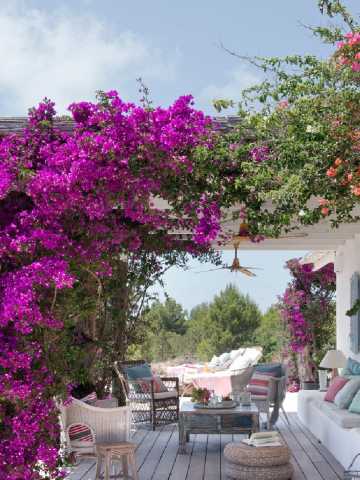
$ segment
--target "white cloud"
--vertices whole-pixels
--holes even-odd
[[[227,76],[227,81],[221,85],[213,84],[209,84],[202,89],[198,98],[204,108],[208,111],[214,99],[227,99],[232,100],[236,103],[240,99],[241,91],[251,86],[260,82],[261,78],[248,70],[245,67],[241,67],[229,72]]]
[[[118,89],[123,97],[134,90],[135,79],[140,76],[146,79],[174,79],[175,64],[173,59],[167,60],[161,50],[150,45],[143,38],[131,31],[116,32],[108,30],[107,26],[94,16],[87,14],[76,16],[65,10],[48,12],[37,10],[27,10],[16,1],[10,9],[0,5],[0,56],[1,60],[0,83],[0,115],[25,114],[28,108],[38,103],[43,97],[47,96],[56,102],[57,111],[62,114],[72,101],[93,99],[95,90]]]

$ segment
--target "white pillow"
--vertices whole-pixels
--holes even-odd
[[[213,368],[219,365],[219,357],[215,355],[214,355],[208,365],[209,367]]]
[[[246,368],[251,365],[252,362],[246,357],[242,356],[238,356],[231,364],[229,368],[230,371],[242,370],[242,369]]]
[[[224,365],[231,359],[230,354],[231,353],[226,352],[221,355],[220,354],[219,361],[219,366],[223,366]]]
[[[239,356],[243,354],[245,350],[244,348],[241,348],[237,350],[232,350],[230,353],[230,357],[233,362],[238,356]]]

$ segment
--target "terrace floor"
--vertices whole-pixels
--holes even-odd
[[[240,439],[241,435],[191,435],[190,442],[187,447],[187,454],[178,456],[178,433],[176,425],[170,425],[154,431],[139,428],[131,440],[138,444],[136,456],[140,480],[222,480],[226,479],[222,453],[224,446],[231,441],[236,441]],[[288,425],[282,417],[277,423],[277,427],[285,441],[291,450],[294,469],[293,480],[338,480],[343,478],[344,469],[335,459],[297,419],[296,413],[289,413],[290,425]],[[95,461],[85,458],[72,472],[66,479],[71,480],[95,480]]]

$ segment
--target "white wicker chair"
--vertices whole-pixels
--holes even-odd
[[[131,423],[131,409],[127,407],[105,408],[89,405],[77,399],[73,399],[69,405],[61,404],[60,408],[62,425],[66,438],[66,448],[69,453],[73,453],[77,456],[87,456],[96,457],[96,443],[109,442],[122,442],[129,441],[130,437]],[[87,426],[93,437],[93,441],[75,441],[70,439],[69,432],[70,428],[75,425],[82,425]],[[104,401],[103,405],[110,405]]]

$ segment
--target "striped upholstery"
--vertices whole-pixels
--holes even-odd
[[[251,379],[247,388],[247,391],[253,395],[266,397],[268,395],[270,388],[270,379],[273,375],[269,372],[259,372],[255,371]]]
[[[95,405],[96,401],[98,400],[96,392],[93,392],[88,395],[82,398],[81,397],[81,401],[90,405]]]
[[[89,442],[93,443],[94,439],[91,430],[87,425],[78,423],[76,424],[72,424],[69,428],[68,433],[70,442]]]

